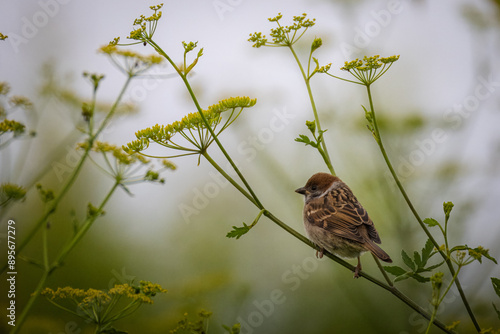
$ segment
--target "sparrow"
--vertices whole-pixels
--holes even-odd
[[[305,196],[305,203],[303,213],[303,219],[307,237],[320,248],[316,253],[317,257],[322,258],[324,250],[344,258],[358,258],[358,263],[354,271],[354,278],[358,278],[361,270],[360,254],[369,251],[382,261],[391,263],[392,261],[389,255],[377,245],[381,243],[380,237],[366,211],[358,201],[349,187],[338,177],[325,173],[315,173],[307,182],[305,186],[294,191]]]

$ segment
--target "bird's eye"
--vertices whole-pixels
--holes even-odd
[[[317,191],[317,187],[318,186],[315,185],[311,186],[311,190],[315,191],[316,189]]]

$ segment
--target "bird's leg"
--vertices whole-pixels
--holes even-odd
[[[324,252],[324,248],[322,248],[318,251],[317,249],[316,252],[316,257],[321,259],[323,256]]]
[[[360,277],[359,273],[360,273],[362,269],[359,255],[358,258],[358,263],[356,267],[355,266],[354,274],[354,278],[358,278]]]

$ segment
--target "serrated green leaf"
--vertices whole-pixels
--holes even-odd
[[[492,284],[496,293],[499,298],[500,296],[500,279],[493,277],[491,277]]]
[[[301,142],[305,144],[306,146],[309,145],[313,147],[317,148],[317,143],[313,141],[312,141],[305,135],[299,135],[299,138],[295,138],[296,143],[297,142]]]
[[[434,249],[434,245],[430,239],[429,238],[422,249],[422,266],[425,266],[431,256],[432,250]]]
[[[385,271],[395,276],[400,276],[406,273],[406,270],[398,266],[385,266],[383,267]]]
[[[310,143],[310,139],[305,135],[299,135],[299,137],[294,139],[296,140],[294,141],[305,143],[306,145]]]
[[[416,269],[415,263],[412,260],[403,249],[401,253],[401,254],[403,262],[413,271],[417,270]]]
[[[232,230],[226,234],[226,237],[229,238],[234,238],[238,239],[245,234],[250,230],[250,227],[244,223],[242,224],[245,226],[241,227],[233,226],[233,230]]]
[[[430,278],[421,276],[421,275],[414,273],[410,273],[409,276],[414,279],[420,283],[425,283],[430,281]]]
[[[430,227],[436,226],[439,225],[439,222],[436,220],[432,218],[427,218],[423,220],[424,223]]]
[[[420,253],[419,253],[416,251],[414,251],[414,261],[417,267],[418,268],[424,267],[423,266],[421,258]]]

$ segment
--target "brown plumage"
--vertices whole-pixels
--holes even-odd
[[[358,264],[355,270],[355,278],[359,277],[361,269],[360,256],[363,252],[369,251],[383,261],[392,262],[390,256],[377,245],[381,243],[380,237],[366,211],[358,201],[348,186],[337,177],[326,173],[317,173],[308,180],[305,186],[295,191],[305,196],[305,203],[303,216],[306,233],[309,239],[320,247],[319,257],[323,256],[324,250],[345,258],[358,258]]]

